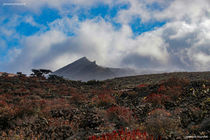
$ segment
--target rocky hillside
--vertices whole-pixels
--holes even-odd
[[[70,140],[75,139],[79,140],[86,139],[98,139],[102,138],[111,139],[150,139],[157,138],[168,139],[177,138],[182,139],[188,136],[200,136],[203,138],[209,138],[210,130],[210,79],[209,77],[210,73],[176,73],[166,74],[144,75],[132,77],[119,78],[105,81],[93,81],[83,82],[66,80],[57,76],[51,76],[47,79],[43,77],[37,77],[35,76],[27,77],[21,74],[10,77],[5,74],[0,77],[0,139],[68,139]]]

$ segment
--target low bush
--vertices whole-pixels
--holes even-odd
[[[132,111],[128,108],[121,106],[112,106],[114,107],[109,107],[111,108],[107,109],[107,115],[110,121],[116,123],[118,128],[123,127],[125,127],[130,126],[135,124],[136,120]]]
[[[104,93],[102,94],[96,95],[96,96],[92,98],[92,103],[97,105],[99,107],[105,107],[106,108],[114,104],[115,104],[115,98],[111,96],[111,95],[107,93],[108,94]]]
[[[149,95],[145,98],[145,102],[148,102],[153,104],[154,105],[161,105],[165,103],[167,101],[171,99],[166,95],[162,94],[157,94],[153,93]]]
[[[160,137],[158,136],[166,137],[171,135],[172,134],[177,134],[178,130],[178,127],[179,123],[177,119],[173,117],[173,115],[169,112],[163,109],[156,109],[148,113],[148,117],[147,117],[145,122],[146,132],[147,132],[155,137]]]

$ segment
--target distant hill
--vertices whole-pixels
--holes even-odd
[[[117,77],[128,76],[134,75],[136,74],[134,70],[130,69],[114,68],[104,67],[97,65],[95,61],[92,62],[87,59],[86,57],[82,57],[74,62],[59,69],[52,73],[53,74],[58,76],[62,76],[67,79],[74,80],[80,80],[84,81],[95,80],[104,80]]]

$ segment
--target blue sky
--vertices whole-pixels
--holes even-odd
[[[106,66],[119,67],[130,67],[142,70],[147,69],[161,71],[196,71],[209,70],[210,58],[210,37],[209,32],[210,28],[210,2],[206,0],[199,2],[196,0],[157,0],[90,0],[87,4],[87,0],[44,0],[40,1],[34,0],[2,0],[0,5],[0,71],[16,72],[21,71],[29,73],[32,68],[47,68],[55,70],[81,57],[86,56],[91,60],[97,60],[98,64]]]

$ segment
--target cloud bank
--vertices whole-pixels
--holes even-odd
[[[92,60],[96,60],[98,64],[106,66],[117,67],[132,67],[143,70],[178,71],[204,71],[210,69],[210,4],[209,0],[203,0],[201,1],[195,0],[128,0],[124,1],[104,0],[99,1],[95,0],[90,0],[87,4],[87,0],[52,0],[54,1],[45,0],[41,1],[29,0],[27,5],[28,10],[32,12],[36,12],[45,6],[51,7],[60,10],[61,17],[47,24],[48,30],[42,30],[32,35],[19,37],[21,48],[12,48],[8,54],[10,61],[7,63],[1,64],[6,71],[22,71],[28,73],[31,68],[47,68],[55,70],[81,57],[86,56]],[[110,8],[119,5],[127,5],[127,8],[118,9],[114,17],[108,15],[105,17],[95,16],[81,20],[79,12],[83,8],[87,13],[92,7],[96,7],[99,5],[105,5]],[[132,29],[132,24],[135,19],[140,19],[141,24],[147,25],[148,23],[165,22],[163,26],[155,28],[139,34],[135,34],[136,30]],[[40,24],[35,22],[32,17],[22,19],[34,26],[43,27]],[[71,7],[74,6],[72,10],[74,16],[67,16],[63,12],[67,7]],[[9,36],[10,32],[5,32]],[[0,40],[2,44],[6,43]],[[18,0],[22,2],[23,0]]]

